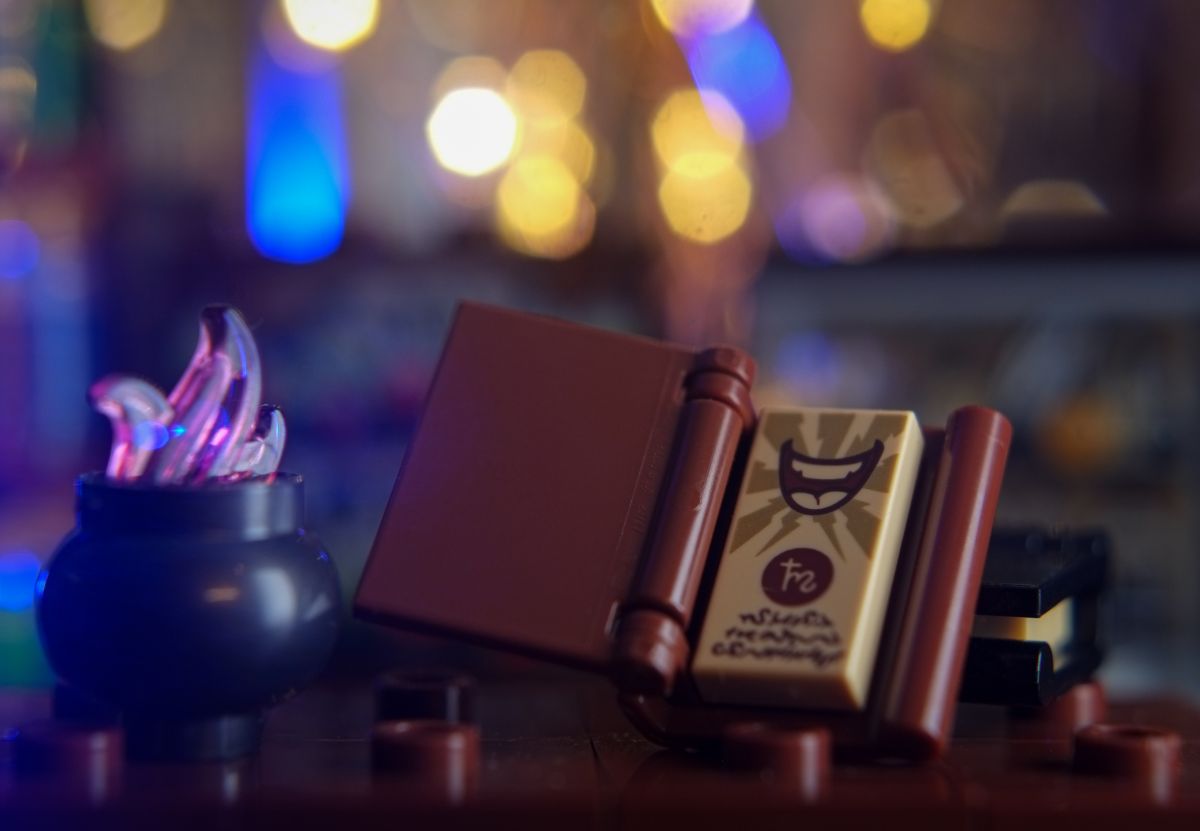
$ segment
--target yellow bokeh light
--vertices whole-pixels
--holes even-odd
[[[574,218],[581,191],[579,184],[568,168],[559,160],[545,156],[533,156],[516,161],[501,180],[497,193],[497,209],[505,222],[519,232],[534,235],[552,234],[570,225]]]
[[[0,63],[0,129],[32,118],[38,83],[31,66],[23,61],[17,59],[7,65]]]
[[[519,153],[524,156],[550,156],[560,161],[567,167],[578,182],[585,184],[589,182],[594,171],[596,152],[594,142],[586,130],[576,121],[561,122],[536,122],[526,125],[521,140]]]
[[[167,14],[167,0],[85,0],[84,11],[90,29],[94,37],[106,47],[120,51],[130,50],[149,40],[161,29]]]
[[[1102,200],[1085,183],[1074,180],[1043,179],[1024,183],[1013,191],[1004,202],[1001,211],[1003,217],[1007,220],[1035,217],[1081,218],[1106,216],[1108,211]]]
[[[350,48],[370,35],[378,24],[379,0],[282,0],[286,18],[298,37],[308,44],[330,51],[340,51]]]
[[[505,163],[513,152],[517,137],[517,119],[511,108],[502,96],[494,90],[477,87],[469,87],[449,91],[436,105],[426,124],[427,139],[438,162],[446,169],[465,176],[478,176],[491,172]]]
[[[753,0],[651,0],[654,11],[662,25],[672,33],[686,38],[725,31],[744,21],[754,6]]]
[[[686,89],[673,92],[659,108],[653,118],[651,126],[652,140],[659,159],[667,169],[678,169],[694,177],[711,173],[722,167],[728,166],[739,157],[744,142],[744,126],[736,111],[723,96],[714,92]]]
[[[659,187],[658,196],[660,207],[671,229],[682,237],[703,244],[713,244],[735,233],[745,222],[750,210],[753,188],[749,177],[740,164],[730,164],[702,176],[693,176],[682,170],[674,168],[667,171]]]
[[[594,225],[594,207],[571,170],[560,160],[550,156],[534,155],[517,159],[504,174],[497,189],[496,204],[496,224],[501,237],[508,245],[524,253],[539,257],[562,258],[576,253],[590,241]]]
[[[583,72],[572,58],[564,52],[556,50],[534,50],[525,53],[517,60],[508,76],[506,90],[508,99],[524,119],[532,121],[550,120],[557,121],[571,119],[581,112],[586,94],[587,83]]]
[[[862,24],[869,39],[877,46],[888,51],[899,52],[911,48],[925,36],[929,28],[933,13],[932,0],[862,0],[859,11]]]
[[[886,192],[900,222],[912,228],[929,229],[947,220],[962,209],[965,199],[961,190],[944,159],[928,119],[921,110],[909,109],[889,113],[875,125],[868,142],[867,161],[876,179]]]
[[[503,65],[492,57],[479,55],[471,55],[454,59],[447,64],[439,74],[432,87],[433,96],[436,101],[458,88],[477,87],[499,91],[503,89],[507,72]]]

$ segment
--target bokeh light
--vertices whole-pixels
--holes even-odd
[[[516,116],[504,97],[494,90],[480,87],[470,87],[453,90],[442,97],[435,107],[426,124],[426,132],[429,144],[438,162],[449,171],[466,176],[480,176],[495,170],[508,161],[516,143],[518,126]]]
[[[570,56],[560,50],[532,50],[524,53],[513,66],[508,76],[506,88],[507,99],[523,118],[532,121],[559,121],[573,118],[581,112],[585,100],[587,83],[584,73]]]
[[[539,49],[522,53],[505,79],[506,98],[516,113],[519,136],[512,160],[497,188],[494,218],[498,238],[513,249],[530,256],[559,259],[575,254],[590,242],[594,229],[595,205],[586,189],[595,169],[596,144],[581,120],[588,85],[583,71],[569,55],[559,50]]]
[[[828,174],[805,188],[776,221],[777,236],[784,250],[795,259],[807,262],[862,262],[880,254],[893,243],[895,232],[895,223],[887,197],[872,181],[853,175]]]
[[[745,130],[740,117],[730,103],[718,92],[683,89],[671,93],[655,113],[650,126],[653,144],[660,162],[669,169],[686,168],[695,175],[731,164],[738,158],[742,150]]]
[[[559,159],[548,156],[530,156],[516,159],[502,177],[497,190],[496,205],[497,228],[503,240],[512,247],[524,253],[540,257],[563,258],[575,253],[590,241],[594,224],[594,207],[572,171]]]
[[[529,16],[525,0],[432,0],[406,0],[404,5],[408,20],[423,41],[447,53],[466,53],[479,49],[485,44],[511,43],[517,41],[528,24]],[[398,0],[392,0],[390,7],[399,6]]]
[[[1085,183],[1075,180],[1053,179],[1043,179],[1024,183],[1014,190],[1005,201],[1001,210],[1002,216],[1008,221],[1021,219],[1076,218],[1098,217],[1107,215],[1108,210],[1104,203]]]
[[[258,51],[252,69],[246,144],[247,227],[254,246],[266,257],[288,263],[309,263],[335,252],[343,239],[348,191],[347,161],[339,76],[334,69],[323,72],[297,72],[276,63],[264,47]]]
[[[673,231],[686,239],[703,244],[711,244],[727,238],[743,226],[749,213],[753,191],[749,176],[739,163],[733,163],[697,176],[677,167],[667,171],[658,189],[658,200],[666,221]]]
[[[927,34],[933,14],[932,0],[861,0],[859,12],[861,21],[865,32],[872,43],[886,51],[901,52],[915,46]]]
[[[690,38],[722,32],[738,25],[749,15],[754,5],[753,0],[651,0],[655,14],[664,27],[679,37]]]
[[[468,55],[451,60],[439,73],[432,87],[432,100],[439,100],[449,93],[461,88],[477,87],[499,91],[504,89],[508,73],[504,66],[494,58],[484,55]]]
[[[893,112],[880,119],[873,129],[868,144],[867,159],[874,176],[885,190],[901,223],[916,229],[932,228],[958,213],[965,200],[940,151],[928,119],[921,110],[910,109]]]
[[[19,612],[28,609],[33,605],[36,585],[41,567],[40,561],[32,552],[24,550],[0,551],[0,611]]]
[[[1044,458],[1058,471],[1071,476],[1094,476],[1103,471],[1129,442],[1127,419],[1122,417],[1120,403],[1094,394],[1081,393],[1050,406],[1034,429],[1035,440]]]
[[[22,122],[32,118],[37,89],[37,80],[31,66],[21,59],[0,59],[0,129],[14,122]]]
[[[734,106],[754,139],[763,139],[779,130],[787,121],[792,90],[788,70],[779,47],[771,33],[756,15],[752,15],[739,25],[721,33],[695,40],[686,49],[687,61],[698,88],[716,90]]]
[[[531,157],[515,162],[501,180],[497,193],[497,204],[501,213],[512,226],[524,233],[536,235],[551,234],[570,224],[577,206],[580,188],[574,176],[559,160],[548,157]]]
[[[379,6],[378,0],[283,0],[284,13],[290,25],[301,40],[319,48],[331,51],[347,50],[369,36],[378,24]]]
[[[540,121],[526,124],[523,129],[518,152],[523,156],[549,156],[557,159],[567,166],[579,183],[586,185],[591,179],[595,170],[596,150],[594,141],[586,129],[575,120],[567,121]]]
[[[808,405],[829,402],[840,388],[846,369],[845,360],[838,345],[827,335],[817,330],[789,333],[781,340],[775,353],[772,373],[779,383],[786,388],[791,400],[803,400]]]
[[[16,280],[27,276],[33,272],[39,263],[41,246],[37,235],[28,224],[19,219],[0,220],[0,279]]]
[[[261,28],[264,45],[276,63],[292,71],[318,73],[328,72],[336,67],[341,59],[339,54],[313,45],[299,38],[292,24],[287,20],[285,11],[281,3],[271,2],[264,6],[261,21]]]
[[[0,179],[20,167],[24,159],[34,119],[38,82],[31,66],[20,58],[0,58]]]
[[[162,27],[167,15],[167,0],[84,0],[84,11],[90,29],[94,37],[105,46],[120,51],[130,50],[144,43],[154,36]]]
[[[741,227],[749,214],[753,185],[742,158],[745,129],[735,109],[721,94],[708,90],[683,89],[671,93],[655,113],[651,123],[652,141],[660,164],[665,168],[657,194],[660,207],[670,229],[686,239],[703,244],[715,243],[731,235]]]

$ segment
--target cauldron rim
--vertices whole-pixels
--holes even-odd
[[[296,533],[304,523],[304,479],[298,474],[284,473],[232,482],[214,482],[201,485],[181,484],[164,485],[110,480],[103,472],[93,471],[79,476],[76,481],[76,508],[78,528],[85,533],[108,534],[188,534],[223,533],[249,540]]]

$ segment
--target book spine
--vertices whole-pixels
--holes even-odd
[[[685,399],[670,472],[660,504],[650,545],[643,556],[642,567],[618,621],[612,673],[622,692],[668,695],[691,656],[687,633],[723,497],[741,438],[754,427],[755,417],[749,394],[755,370],[753,359],[739,350],[723,346],[701,352],[685,381]]]
[[[1011,425],[999,412],[972,405],[955,411],[949,419],[906,605],[899,626],[893,664],[880,715],[881,742],[908,758],[932,758],[940,755],[949,741],[962,671],[1011,436]]]

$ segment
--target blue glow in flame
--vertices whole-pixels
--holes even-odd
[[[247,117],[246,166],[247,227],[253,244],[265,257],[289,263],[309,263],[335,252],[343,238],[348,190],[340,81],[336,67],[302,73],[282,67],[260,46],[253,62]]]
[[[21,550],[0,553],[0,610],[12,612],[24,611],[32,606],[37,588],[41,563],[32,552]]]
[[[134,446],[140,449],[156,450],[162,448],[168,442],[169,432],[166,427],[156,422],[144,421],[134,426],[132,438]],[[182,425],[175,425],[180,427],[179,433],[183,432]]]
[[[787,120],[792,90],[788,70],[776,41],[757,14],[753,14],[737,26],[724,32],[701,37],[683,45],[687,60],[697,87],[716,90],[724,95],[740,114],[752,138],[760,140],[779,130]]]

